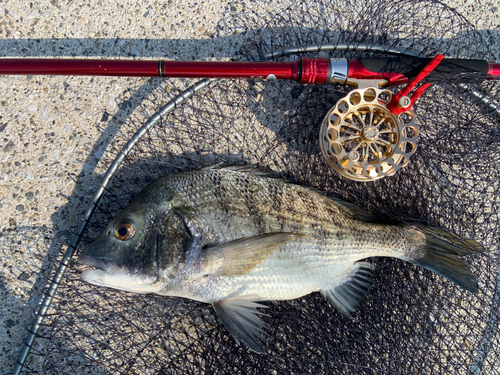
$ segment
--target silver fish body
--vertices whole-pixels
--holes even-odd
[[[353,205],[323,195],[311,189],[291,184],[279,179],[267,177],[265,173],[246,167],[208,168],[163,177],[144,189],[132,202],[80,256],[80,261],[100,269],[83,271],[82,278],[93,284],[129,291],[187,298],[212,304],[224,324],[236,340],[241,340],[256,352],[265,352],[261,343],[264,324],[257,315],[258,301],[294,299],[316,291],[320,292],[342,313],[349,315],[358,307],[371,284],[370,276],[373,267],[362,259],[379,256],[394,257],[429,268],[473,292],[477,290],[475,279],[460,257],[470,253],[477,243],[446,233],[404,225],[389,225],[370,222],[369,215]],[[448,242],[431,235],[436,234],[446,238]]]

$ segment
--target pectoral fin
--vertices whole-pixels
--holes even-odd
[[[204,267],[205,274],[213,274],[219,276],[232,276],[245,274],[253,270],[269,256],[275,249],[289,241],[304,237],[304,235],[295,233],[270,233],[268,234],[243,238],[210,248],[206,249],[204,255],[205,262]]]
[[[257,308],[267,308],[267,306],[254,302],[259,297],[255,295],[243,295],[214,302],[213,306],[217,314],[226,328],[237,342],[241,341],[255,352],[265,354],[263,346],[259,340],[265,341],[264,335],[265,323],[256,314],[258,313]]]

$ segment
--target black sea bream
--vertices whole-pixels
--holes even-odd
[[[477,243],[440,231],[404,225],[390,225],[370,222],[370,216],[354,205],[325,196],[314,190],[271,177],[256,169],[238,166],[223,168],[211,167],[164,177],[145,188],[124,211],[119,214],[79,258],[80,262],[96,268],[82,272],[82,278],[92,284],[126,291],[187,298],[212,304],[221,321],[237,341],[241,340],[254,351],[263,352],[263,322],[256,314],[260,301],[293,299],[319,291],[342,313],[349,315],[357,308],[371,284],[372,265],[361,260],[370,257],[394,257],[428,268],[472,292],[477,292],[477,283],[460,256],[469,254]],[[435,234],[448,240],[437,239]]]

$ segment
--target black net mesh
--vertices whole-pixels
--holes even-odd
[[[436,226],[480,241],[488,251],[468,259],[481,291],[475,296],[434,274],[398,260],[377,258],[372,261],[377,267],[374,286],[353,320],[345,318],[317,293],[292,301],[268,302],[268,328],[267,355],[259,355],[237,345],[217,319],[210,306],[189,300],[127,293],[90,286],[80,280],[80,267],[75,265],[66,273],[26,364],[25,373],[210,374],[214,373],[263,374],[301,373],[362,374],[401,373],[450,374],[498,373],[500,335],[498,331],[498,256],[500,156],[499,114],[490,104],[498,104],[500,83],[471,75],[465,88],[459,80],[433,85],[417,103],[415,111],[420,131],[418,149],[407,166],[394,176],[366,184],[340,178],[326,164],[318,147],[319,127],[326,112],[348,91],[348,87],[300,85],[295,82],[220,80],[169,113],[136,146],[116,172],[84,236],[82,247],[147,184],[165,174],[194,169],[217,162],[258,164],[276,171],[295,182],[310,186],[355,203],[381,217]],[[461,16],[437,1],[303,1],[268,14],[258,5],[244,9],[244,3],[235,3],[219,25],[221,36],[242,32],[243,42],[236,59],[242,60],[290,46],[333,43],[367,43],[414,50],[431,57],[440,52],[450,57],[494,59],[481,35]],[[106,167],[133,133],[172,95],[191,83],[187,81],[170,80],[151,94],[126,122],[100,163]],[[326,56],[355,58],[368,53],[336,51],[300,54],[304,57]]]

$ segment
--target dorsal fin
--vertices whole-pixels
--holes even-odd
[[[250,174],[258,176],[279,179],[283,179],[278,173],[262,167],[253,164],[241,165],[228,165],[224,162],[220,162],[215,164],[214,164],[201,168],[201,170],[226,170],[230,171]]]
[[[329,198],[337,204],[338,204],[346,208],[352,216],[354,218],[367,222],[375,222],[376,220],[374,216],[368,211],[364,209],[360,208],[360,207],[353,203],[346,202],[338,198],[332,197],[327,197]]]
[[[201,170],[226,170],[236,172],[252,174],[252,175],[277,179],[289,184],[294,184],[293,182],[282,177],[278,173],[253,164],[243,165],[225,165],[225,162],[221,162],[201,168]],[[347,209],[349,213],[352,217],[362,221],[371,222],[377,221],[376,220],[373,215],[368,211],[359,207],[355,204],[343,201],[341,199],[325,195],[326,194],[312,187],[299,185],[302,187],[320,194],[327,197],[337,204]]]

